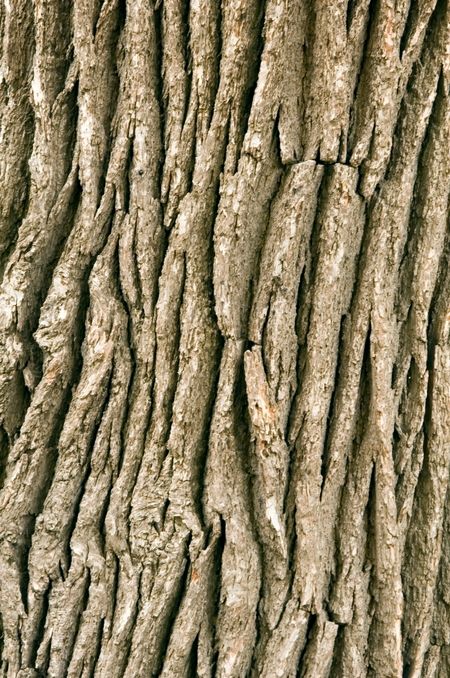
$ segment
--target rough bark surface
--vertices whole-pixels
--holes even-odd
[[[60,677],[342,678],[448,678],[450,674],[450,291],[448,210],[450,182],[450,0],[2,0],[0,16],[0,331],[0,563],[1,675],[9,678]]]

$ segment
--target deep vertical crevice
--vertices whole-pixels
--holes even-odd
[[[184,59],[184,68],[186,75],[186,85],[184,103],[184,108],[182,118],[182,127],[185,124],[190,103],[192,87],[192,76],[193,64],[191,46],[190,23],[190,7],[191,3],[190,0],[183,0],[182,5],[182,23],[185,29],[183,37]]]
[[[219,383],[221,358],[223,354],[225,343],[223,336],[218,331],[217,336],[218,345],[216,351],[217,360],[209,404],[208,409],[208,413],[206,418],[209,423],[205,428],[204,434],[202,440],[200,453],[196,462],[197,469],[196,473],[197,479],[196,487],[194,489],[194,503],[196,507],[197,514],[204,529],[207,527],[207,523],[204,510],[203,499],[205,491],[207,464],[211,426],[215,404],[215,395],[217,392]]]
[[[424,94],[417,89],[420,71],[424,69],[427,59],[427,54],[433,53],[433,44],[436,40],[436,33],[439,34],[440,22],[445,21],[445,0],[438,0],[428,23],[427,27],[426,36],[423,42],[420,56],[412,68],[406,88],[406,93],[398,109],[398,113],[392,137],[393,141],[384,178],[389,180],[402,161],[408,129],[406,125],[409,121],[410,111],[415,98],[420,101]],[[441,89],[442,70],[440,70],[433,101],[433,106],[421,142],[420,151],[421,155],[426,149],[433,119],[436,114],[436,108],[439,103],[439,93],[443,90],[445,98],[445,86]],[[419,175],[416,168],[415,186]]]
[[[86,458],[80,469],[80,475],[78,491],[74,500],[69,523],[66,527],[65,547],[66,553],[66,571],[68,572],[71,566],[72,556],[70,545],[72,535],[77,526],[77,522],[86,486],[90,476],[90,465],[97,434],[101,425],[104,415],[109,405],[113,382],[114,368],[113,366],[104,389],[105,394],[96,419],[93,429],[90,434],[90,438],[86,449],[87,451]]]
[[[158,475],[161,473],[165,459],[169,453],[167,446],[170,436],[173,418],[173,409],[176,395],[177,385],[176,377],[179,367],[179,350],[181,340],[181,322],[186,285],[188,262],[187,252],[183,252],[183,274],[180,286],[180,290],[179,299],[177,305],[177,314],[175,334],[175,345],[178,349],[175,349],[177,354],[174,372],[168,392],[167,401],[167,416],[166,421],[167,425],[165,429],[165,451],[159,461],[159,466]],[[156,352],[158,348],[158,341],[156,341]],[[155,399],[152,395],[152,403]],[[153,386],[156,387],[156,381]]]
[[[199,638],[198,633],[193,642],[189,655],[187,669],[186,674],[186,678],[197,678],[198,674],[197,672],[198,664],[198,646]]]
[[[42,642],[43,641],[49,605],[49,600],[52,590],[52,583],[49,579],[48,586],[42,595],[42,604],[40,617],[37,626],[34,630],[34,637],[30,655],[30,662],[32,666],[36,663],[37,653]]]
[[[406,18],[403,31],[400,42],[400,50],[399,48],[400,59],[402,59],[404,54],[405,49],[411,36],[411,34],[417,20],[419,9],[418,3],[409,0]]]
[[[297,663],[296,672],[296,678],[301,678],[303,672],[304,662],[309,646],[314,634],[315,628],[318,622],[318,617],[314,614],[310,614],[308,618],[305,640],[302,652],[301,652]]]
[[[353,87],[350,109],[348,141],[347,148],[347,155],[345,159],[346,164],[350,162],[351,154],[353,149],[354,141],[355,128],[357,120],[357,103],[358,99],[363,99],[364,96],[361,91],[365,85],[364,81],[366,76],[365,71],[371,40],[371,33],[372,25],[376,23],[376,15],[378,11],[378,6],[379,0],[369,0],[368,15],[366,23],[366,28],[361,55]],[[349,4],[354,5],[354,0],[348,0]],[[347,12],[347,22],[349,17]]]
[[[357,3],[356,0],[347,0],[346,15],[346,30],[348,35],[350,29],[353,18],[354,17],[355,7]]]
[[[188,583],[189,576],[192,570],[192,566],[189,555],[189,545],[191,538],[190,534],[185,545],[185,563],[176,587],[176,591],[170,605],[170,610],[164,623],[164,626],[160,635],[161,639],[155,660],[155,675],[159,675],[163,669],[168,647],[172,634],[179,609],[186,592]]]
[[[164,139],[166,133],[167,107],[165,103],[163,71],[163,47],[164,43],[163,20],[163,4],[158,2],[155,6],[153,10],[155,38],[154,61],[154,71],[156,98],[158,103],[160,126],[159,133],[160,139]],[[158,177],[157,183],[158,189],[158,197],[161,197],[161,188],[163,175],[164,161],[163,152],[159,158]],[[161,203],[161,208],[163,212],[165,211],[166,203]],[[164,223],[164,213],[161,221]]]
[[[84,581],[84,590],[80,605],[77,611],[76,620],[74,624],[73,631],[69,638],[68,647],[64,648],[66,653],[66,657],[64,663],[65,670],[67,670],[75,648],[77,637],[81,627],[83,615],[88,608],[90,595],[90,588],[92,580],[92,576],[89,568],[85,568],[83,575]]]
[[[327,474],[330,453],[331,437],[331,433],[333,424],[333,420],[336,415],[337,401],[337,394],[339,393],[341,376],[341,369],[344,353],[344,348],[346,344],[345,330],[348,316],[345,314],[341,317],[338,343],[337,341],[338,351],[334,375],[333,388],[327,415],[327,423],[324,442],[321,466],[321,478],[322,476],[320,496],[322,499],[322,494],[324,487]]]
[[[240,98],[239,107],[236,111],[240,118],[234,122],[240,122],[237,137],[236,159],[239,159],[242,149],[242,145],[247,131],[259,74],[264,47],[264,39],[260,37],[264,23],[267,0],[261,0],[259,10],[254,22],[254,36],[253,43],[249,51],[249,57],[244,74]]]
[[[95,673],[102,647],[102,640],[104,636],[105,620],[102,616],[98,625],[98,629],[97,633],[96,640],[95,650],[92,657],[91,675],[95,675]]]
[[[216,634],[217,632],[217,623],[220,607],[222,564],[223,555],[226,541],[226,522],[222,515],[219,515],[220,532],[217,543],[217,547],[214,562],[214,577],[212,589],[212,594],[213,602],[211,607],[210,626],[212,631],[214,652],[212,659],[211,670],[211,674],[212,678],[219,678],[217,675],[217,667],[219,654]]]

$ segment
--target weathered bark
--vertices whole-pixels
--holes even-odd
[[[102,677],[147,676],[354,678],[366,676],[444,678],[450,676],[450,388],[449,154],[450,0],[87,0],[3,0],[1,14],[0,147],[0,389],[1,423],[0,560],[1,676]]]

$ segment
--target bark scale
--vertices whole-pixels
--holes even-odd
[[[4,0],[0,17],[0,275],[0,563],[1,675],[8,677],[295,677],[445,678],[450,675],[450,460],[449,83],[450,5],[448,0],[265,0]]]

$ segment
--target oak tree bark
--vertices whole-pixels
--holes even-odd
[[[440,678],[450,677],[450,460],[449,85],[450,3],[446,0],[5,0],[1,1],[0,146],[0,443],[1,449],[0,552],[1,675],[7,677],[163,677]]]

